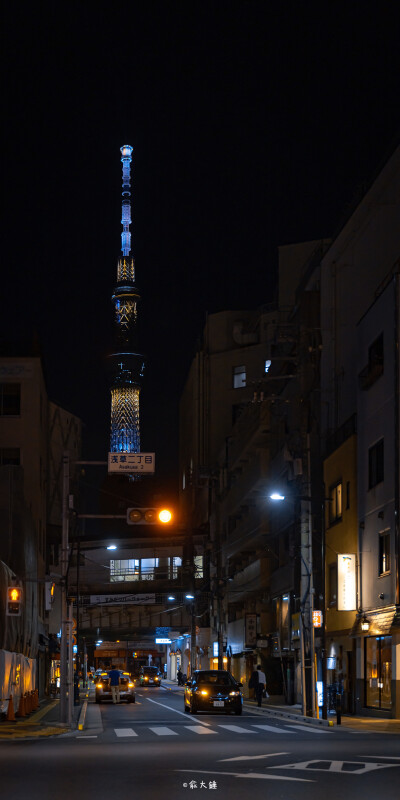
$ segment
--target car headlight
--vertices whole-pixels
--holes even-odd
[[[132,683],[128,683],[128,688],[133,688],[134,686],[134,684]]]
[[[238,691],[231,691],[229,694],[229,696],[236,696],[240,695],[240,692]]]
[[[208,691],[206,690],[200,690],[200,694],[204,696],[208,696]]]
[[[149,679],[147,676],[143,679],[146,681],[150,680]]]

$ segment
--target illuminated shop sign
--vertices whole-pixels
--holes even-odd
[[[338,588],[337,597],[337,607],[338,611],[349,611],[356,610],[356,554],[338,554],[337,559]]]

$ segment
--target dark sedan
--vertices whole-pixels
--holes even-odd
[[[185,712],[195,714],[199,711],[241,714],[243,700],[240,688],[243,684],[236,681],[227,670],[198,670],[193,673],[192,678],[185,683],[184,707]]]

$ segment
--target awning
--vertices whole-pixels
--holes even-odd
[[[358,615],[349,634],[351,638],[361,637],[389,635],[396,632],[400,632],[400,609],[396,609],[396,606],[392,606],[379,610],[375,610],[370,612],[366,612]],[[366,622],[370,624],[368,630],[362,630],[362,624]]]

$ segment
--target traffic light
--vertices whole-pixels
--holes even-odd
[[[131,525],[145,525],[168,524],[172,522],[173,516],[172,512],[168,508],[141,507],[137,508],[127,508],[127,523]]]
[[[22,588],[15,586],[9,586],[7,589],[7,602],[6,615],[9,616],[16,617],[21,615],[22,605]]]

